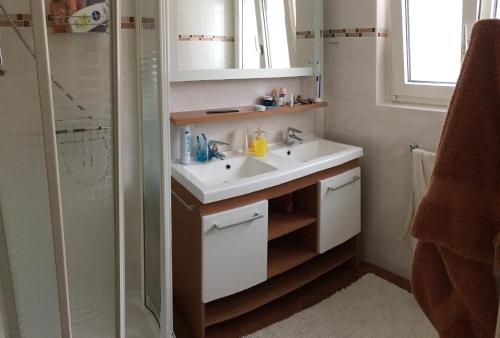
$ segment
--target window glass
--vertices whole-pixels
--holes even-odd
[[[256,5],[255,0],[243,0],[242,3],[242,69],[257,69],[261,67],[261,49],[259,39],[259,35],[257,23]]]
[[[462,1],[452,0],[407,0],[407,7],[407,78],[408,82],[435,83],[455,83],[459,75],[461,64],[462,20],[463,7]]]
[[[271,67],[274,68],[290,68],[290,58],[287,34],[287,23],[285,9],[284,0],[266,0],[265,3],[266,21],[270,59]]]

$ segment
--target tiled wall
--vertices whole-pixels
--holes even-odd
[[[409,151],[409,143],[418,142],[423,148],[432,151],[436,150],[445,116],[443,111],[426,109],[399,107],[385,103],[387,83],[384,69],[387,58],[391,31],[387,32],[387,7],[384,0],[325,0],[325,29],[338,28],[375,27],[377,32],[385,32],[384,36],[354,37],[338,37],[324,39],[324,65],[326,97],[330,103],[328,109],[329,121],[325,131],[326,138],[363,147],[365,151],[363,162],[363,200],[362,253],[364,259],[405,277],[409,276],[411,252],[408,242],[400,239],[403,231],[411,189],[411,155]]]

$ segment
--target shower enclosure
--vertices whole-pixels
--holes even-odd
[[[0,0],[0,338],[90,337],[97,338],[125,337],[126,314],[124,201],[122,163],[120,65],[121,0],[54,0]],[[73,17],[83,20],[78,28],[89,32],[73,33],[70,7],[82,4],[104,6],[89,13],[79,12]],[[58,6],[68,6],[60,18],[54,15]],[[169,333],[169,320],[161,317],[164,331]],[[164,157],[159,157],[160,168],[165,168]],[[156,72],[154,80],[161,82],[161,74]],[[166,194],[163,187],[158,194]]]
[[[0,31],[4,73],[0,79],[1,95],[0,201],[3,241],[0,245],[6,253],[2,258],[2,294],[10,299],[3,331],[10,337],[117,337],[124,331],[124,309],[120,300],[124,298],[123,227],[120,165],[120,133],[118,115],[118,61],[117,45],[119,30],[114,28],[118,12],[117,3],[110,3],[109,34],[77,35],[52,34],[48,14],[49,2],[41,0],[22,1],[1,0],[2,24]]]

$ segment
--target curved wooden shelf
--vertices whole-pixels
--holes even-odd
[[[291,270],[277,276],[261,284],[240,293],[206,304],[205,313],[205,326],[208,327],[232,319],[256,309],[302,287],[322,275],[354,258],[357,254],[356,239],[351,240],[337,247],[322,255],[317,256],[311,260],[308,264],[303,264]]]
[[[322,102],[305,105],[297,105],[293,107],[288,106],[277,109],[260,112],[253,111],[253,107],[237,107],[240,111],[236,113],[208,114],[206,110],[198,111],[173,112],[170,116],[170,120],[173,125],[180,126],[185,126],[193,124],[199,124],[220,122],[245,119],[253,118],[274,116],[291,113],[310,111],[329,106],[327,102]]]

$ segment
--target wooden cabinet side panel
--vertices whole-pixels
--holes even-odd
[[[201,219],[197,210],[189,211],[179,202],[174,198],[172,198],[173,266],[173,289],[174,303],[190,330],[193,337],[198,338],[205,338],[204,311],[204,305],[202,302],[202,265],[201,260],[202,254]]]

